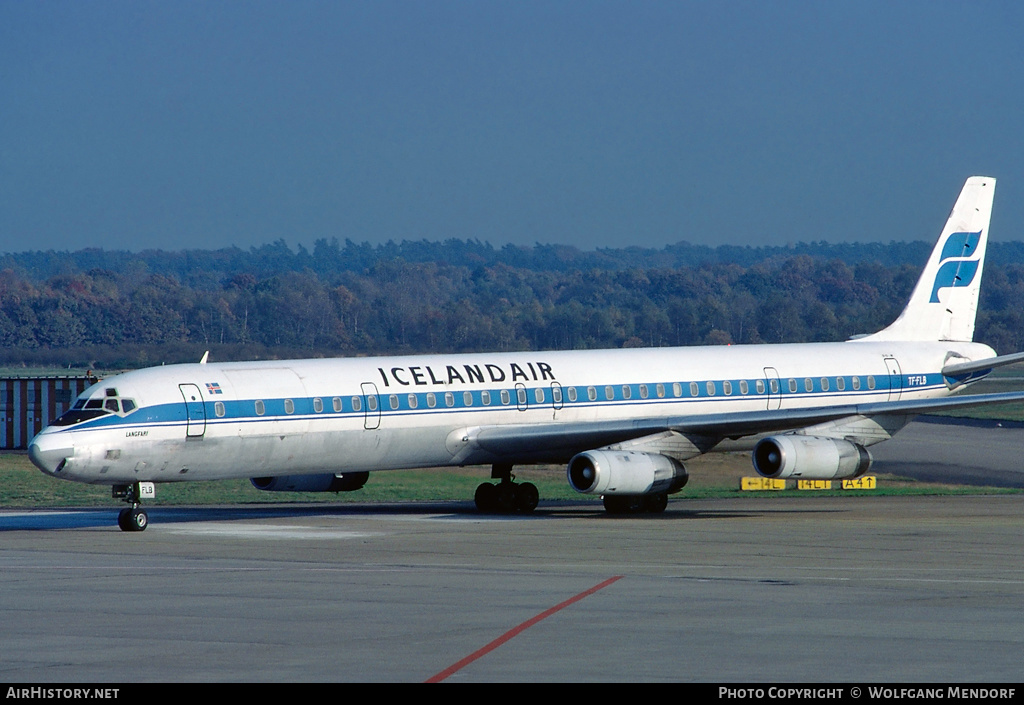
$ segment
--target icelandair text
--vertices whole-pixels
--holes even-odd
[[[465,384],[483,384],[509,382],[552,381],[556,379],[551,366],[547,362],[535,361],[521,364],[511,363],[506,367],[490,363],[480,364],[446,365],[443,370],[438,364],[436,371],[431,365],[400,367],[393,367],[388,370],[377,368],[385,387],[390,387],[394,384],[403,386],[418,385],[423,386]]]

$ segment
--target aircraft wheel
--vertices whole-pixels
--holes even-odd
[[[668,501],[668,494],[663,492],[643,496],[643,510],[649,513],[663,513],[667,507]]]
[[[118,526],[122,531],[133,532],[144,531],[148,524],[148,515],[142,508],[127,508],[120,511],[118,517]]]
[[[486,513],[494,512],[498,507],[497,487],[490,483],[481,483],[476,490],[474,499],[478,511]]]
[[[608,514],[615,515],[626,514],[629,510],[629,497],[616,495],[606,495],[602,498],[605,509]]]
[[[129,512],[131,526],[133,531],[144,531],[148,525],[148,515],[143,509],[134,509]]]
[[[510,482],[502,482],[496,488],[496,500],[498,512],[507,513],[513,513],[517,508],[517,501],[518,497],[517,486]]]
[[[516,495],[515,500],[518,511],[524,514],[532,513],[538,505],[539,501],[539,492],[535,485],[528,482],[520,484],[516,488]]]
[[[618,515],[627,514],[636,514],[645,512],[656,513],[663,511],[667,505],[667,493],[658,493],[651,495],[607,495],[603,497],[604,506],[608,514]]]

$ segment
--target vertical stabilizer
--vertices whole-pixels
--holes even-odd
[[[894,323],[881,331],[860,340],[934,341],[941,340],[971,342],[973,338],[995,185],[995,178],[974,176],[968,178],[906,307]]]

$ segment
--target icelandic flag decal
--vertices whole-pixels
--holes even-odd
[[[206,383],[206,387],[210,395],[222,394],[223,393],[219,383]]]

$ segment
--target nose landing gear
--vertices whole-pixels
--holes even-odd
[[[142,497],[151,498],[155,496],[155,488],[153,482],[138,482],[133,484],[112,486],[112,498],[121,499],[131,506],[121,510],[118,516],[118,526],[123,531],[143,531],[148,525],[148,516],[141,504]]]
[[[138,507],[124,508],[119,512],[118,519],[118,525],[122,531],[144,531],[148,523],[148,515],[142,508]]]

